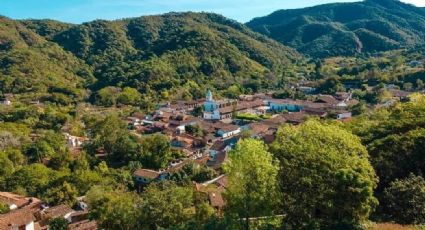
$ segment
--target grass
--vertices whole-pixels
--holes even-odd
[[[424,229],[418,226],[396,224],[392,223],[375,223],[377,224],[373,224],[366,230],[417,230]]]

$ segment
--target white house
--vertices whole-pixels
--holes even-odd
[[[2,104],[8,106],[9,106],[13,103],[8,99],[6,99],[2,101]]]
[[[157,171],[146,169],[137,169],[133,174],[134,177],[136,181],[136,183],[143,184],[148,184],[153,181],[158,180],[163,180],[167,178],[168,176],[168,172],[164,171]]]
[[[217,131],[217,135],[223,138],[227,138],[238,134],[241,132],[241,128],[239,126],[233,125],[227,125],[221,128]]]
[[[340,120],[350,118],[352,117],[352,113],[347,111],[342,111],[344,112],[338,112],[337,115],[337,119]]]
[[[83,137],[73,136],[68,133],[66,133],[64,134],[66,139],[67,145],[69,148],[73,148],[80,147],[84,144],[84,142],[88,140],[87,138]]]

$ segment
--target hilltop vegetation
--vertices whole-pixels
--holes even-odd
[[[56,44],[47,41],[42,37],[27,28],[20,23],[6,18],[0,18],[0,94],[4,94],[9,93],[31,95],[31,97],[44,98],[48,100],[63,102],[62,100],[69,100],[81,98],[84,94],[83,85],[91,80],[92,76],[90,68],[73,55],[65,51]]]
[[[23,23],[36,32],[70,52],[93,68],[93,73],[98,81],[89,88],[95,91],[109,86],[134,88],[143,94],[153,96],[161,95],[166,98],[170,95],[178,95],[184,99],[199,98],[207,87],[215,88],[220,90],[227,89],[229,85],[237,84],[241,88],[254,91],[275,86],[283,76],[293,76],[294,67],[296,62],[302,60],[297,52],[259,34],[253,32],[244,25],[215,14],[197,13],[170,13],[164,15],[143,17],[112,21],[104,21],[100,20],[78,25],[70,25],[52,21],[24,21]]]
[[[349,56],[360,53],[385,51],[399,48],[412,47],[425,44],[425,9],[402,3],[397,0],[367,0],[362,2],[329,4],[294,10],[279,10],[265,17],[254,19],[246,24],[254,30],[264,34],[284,44],[295,48],[301,52],[316,57],[325,57],[342,55]]]

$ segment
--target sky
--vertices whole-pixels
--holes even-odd
[[[166,13],[171,11],[178,12],[182,11],[211,12],[218,13],[241,22],[246,22],[255,17],[264,16],[269,14],[278,9],[291,9],[317,5],[333,2],[352,2],[357,0],[0,0],[0,14],[15,19],[53,19],[65,22],[76,23],[80,23],[100,19],[110,20],[123,18]],[[425,6],[425,0],[401,0],[419,6]]]

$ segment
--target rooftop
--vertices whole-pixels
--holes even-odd
[[[21,207],[25,205],[27,205],[31,203],[39,203],[41,202],[39,199],[30,197],[27,197],[12,193],[8,192],[0,192],[0,202],[10,205],[16,205],[17,207]]]
[[[2,214],[0,216],[0,228],[1,230],[12,229],[25,225],[32,222],[34,217],[30,209],[24,208],[20,208],[22,209],[18,209],[8,212],[10,213]]]
[[[147,178],[151,179],[155,179],[159,177],[160,176],[160,172],[152,170],[146,169],[137,169],[133,174],[134,176]]]
[[[59,205],[57,206],[51,207],[46,209],[42,211],[43,215],[43,217],[48,219],[62,217],[70,213],[76,212],[74,210],[69,207],[65,205]]]

